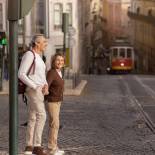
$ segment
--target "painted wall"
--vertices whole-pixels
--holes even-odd
[[[155,16],[154,11],[155,5],[155,1],[149,0],[132,0],[130,11],[133,15],[137,16],[137,18],[135,19],[131,17],[132,26],[134,31],[133,32],[133,37],[132,37],[136,51],[137,61],[137,70],[138,72],[151,73],[155,73],[155,60],[154,62],[155,56],[155,33],[154,20]],[[152,19],[152,23],[151,21],[149,22],[146,20],[143,19],[149,18],[151,19],[151,17],[153,17]],[[151,9],[151,13],[149,16],[149,12]],[[141,18],[138,18],[140,17],[141,15]]]

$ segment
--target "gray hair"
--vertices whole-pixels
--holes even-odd
[[[38,40],[40,37],[44,37],[44,34],[37,34],[33,36],[31,41],[29,45],[29,46],[33,48],[34,47],[36,46],[36,42],[38,42]]]

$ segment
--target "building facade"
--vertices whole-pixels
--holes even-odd
[[[127,15],[128,7],[131,5],[130,0],[103,0],[103,8],[104,6],[103,12],[103,16],[105,21],[103,27],[105,27],[106,31],[108,32],[108,36],[109,42],[113,41],[116,37],[129,37],[130,31],[131,31],[130,26],[130,21]]]
[[[104,74],[106,70],[106,63],[105,54],[107,42],[107,23],[107,19],[104,18],[103,11],[105,8],[105,1],[103,0],[93,0],[91,1],[90,10],[90,17],[91,33],[90,31],[91,37],[90,35],[91,41],[90,39],[91,45],[91,50],[90,57],[91,59],[89,65],[89,73],[98,74]]]
[[[80,72],[83,67],[83,57],[81,57],[82,53],[82,48],[81,41],[83,36],[81,35],[83,30],[84,29],[80,26],[79,28],[80,23],[81,25],[83,24],[78,22],[84,22],[81,19],[83,15],[82,12],[84,11],[79,11],[79,9],[83,3],[82,4],[82,0],[78,1],[79,0],[47,0],[41,1],[43,0],[39,0],[37,1],[36,1],[30,13],[23,19],[19,21],[19,42],[21,45],[24,44],[28,45],[29,42],[31,37],[36,33],[43,33],[48,39],[48,45],[47,49],[45,53],[47,66],[48,70],[50,67],[50,62],[51,56],[57,52],[62,51],[63,51],[64,41],[64,34],[62,31],[62,17],[63,13],[68,13],[69,17],[69,33],[67,33],[65,45],[66,45],[66,49],[67,67],[74,72]]]
[[[67,33],[66,40],[66,55],[68,68],[74,72],[81,72],[82,70],[84,59],[83,61],[82,52],[82,44],[81,40],[83,40],[83,36],[81,34],[82,29],[83,31],[82,23],[80,22],[84,22],[81,19],[83,15],[82,13],[83,7],[81,11],[80,10],[82,3],[83,5],[82,1],[74,0],[49,0],[48,3],[49,17],[48,21],[49,27],[49,44],[48,49],[46,53],[49,56],[46,58],[50,58],[50,55],[54,54],[55,52],[62,51],[64,42],[63,38],[62,25],[62,14],[64,13],[68,13],[69,17],[69,32]]]
[[[6,4],[7,6],[6,0],[0,0],[0,31],[6,31],[7,27],[7,21],[6,18],[7,20],[6,15],[6,6],[7,8]]]
[[[80,55],[81,59],[83,63],[80,65],[82,70],[82,72],[87,73],[88,73],[89,63],[90,65],[91,59],[91,55],[90,57],[91,49],[91,37],[92,23],[90,15],[91,15],[91,6],[90,8],[91,4],[91,0],[80,0],[79,3],[80,3],[78,11],[80,13],[78,17],[79,24],[78,28],[79,26],[79,40],[82,50],[81,49],[82,53]]]
[[[136,51],[136,68],[138,72],[145,73],[155,73],[155,43],[155,18],[155,1],[149,0],[132,0],[131,6],[129,9],[128,14],[131,20],[131,25],[133,29],[133,33],[131,39],[133,40]]]
[[[80,72],[85,72],[87,69],[87,63],[89,63],[87,52],[87,48],[90,47],[90,37],[86,37],[90,34],[89,31],[90,27],[89,23],[90,19],[90,4],[91,0],[47,0],[41,1],[43,0],[36,0],[31,10],[24,18],[19,20],[18,35],[18,41],[19,51],[22,52],[28,47],[30,42],[33,35],[37,33],[43,33],[48,39],[48,45],[47,49],[45,53],[46,59],[46,63],[49,70],[50,66],[50,60],[52,55],[59,51],[63,51],[64,39],[64,35],[62,31],[62,13],[69,13],[69,32],[66,37],[66,46],[67,66],[71,72],[77,73]],[[8,34],[7,9],[7,0],[0,0],[0,31],[4,31]],[[88,43],[86,47],[85,45],[86,41]]]
[[[73,76],[73,79],[78,73],[82,73],[86,71],[89,62],[87,54],[85,43],[90,41],[86,36],[89,17],[90,4],[91,0],[86,1],[84,0],[47,0],[41,1],[43,0],[36,0],[30,12],[23,18],[18,21],[18,47],[19,53],[25,51],[29,45],[33,35],[38,34],[43,34],[47,37],[48,41],[48,45],[47,49],[45,53],[46,59],[47,71],[51,65],[51,56],[57,52],[63,51],[64,45],[64,34],[62,31],[62,17],[63,13],[68,13],[69,17],[69,30],[66,37],[66,62],[67,60],[66,69],[68,75],[69,71]],[[7,0],[0,0],[0,31],[6,31],[7,36],[8,32],[7,12]],[[7,55],[8,56],[8,52]]]

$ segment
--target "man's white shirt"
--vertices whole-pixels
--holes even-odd
[[[47,85],[46,76],[46,68],[45,64],[42,59],[40,55],[38,53],[34,52],[35,56],[35,67],[34,72],[33,74],[33,70],[34,64],[30,71],[29,75],[27,75],[29,68],[30,70],[30,66],[31,66],[34,59],[34,56],[32,52],[31,51],[27,51],[23,56],[22,59],[18,73],[18,78],[23,82],[29,87],[35,89],[39,86],[41,86],[41,87],[45,85],[46,83]]]

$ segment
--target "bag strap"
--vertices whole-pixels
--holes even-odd
[[[32,68],[33,67],[33,75],[35,71],[35,59],[36,57],[35,57],[35,53],[33,51],[31,51],[33,53],[34,58],[32,63],[29,69],[27,75],[29,75]],[[33,66],[34,66],[34,67]]]

